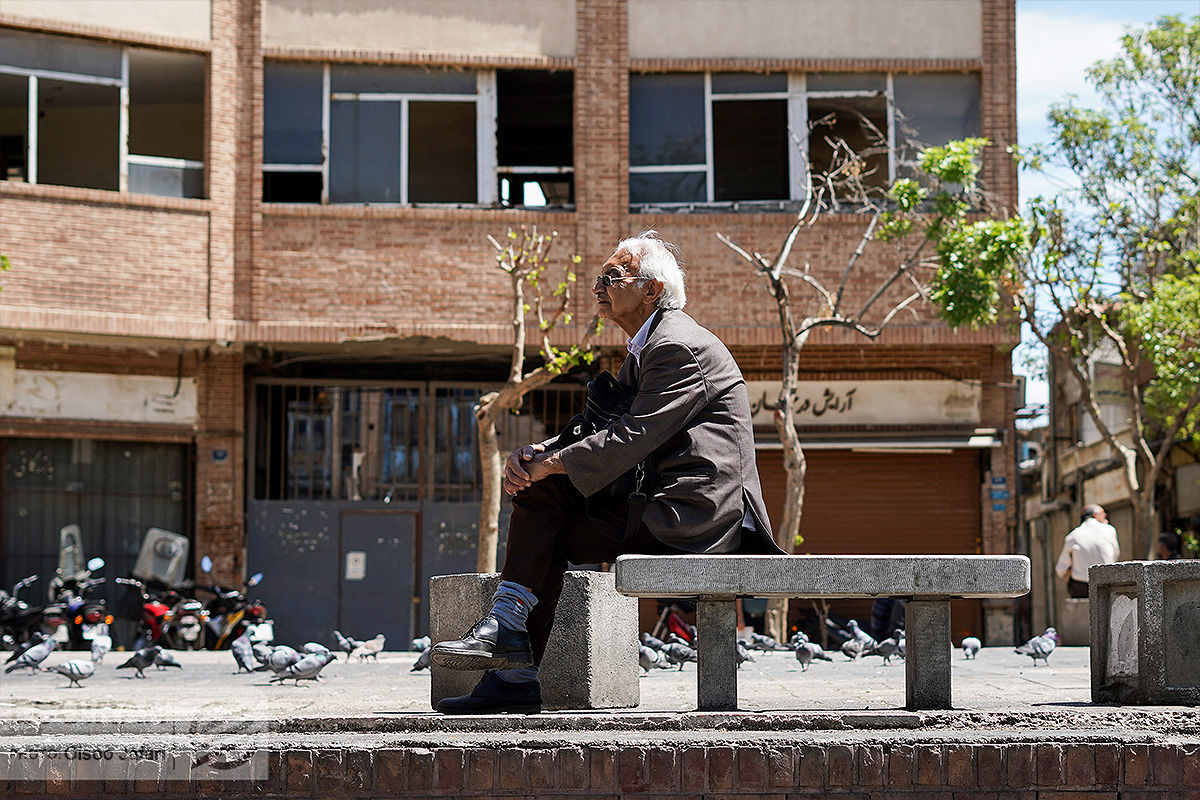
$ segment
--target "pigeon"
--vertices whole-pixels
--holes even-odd
[[[978,638],[971,636],[963,638],[961,645],[966,659],[973,660],[977,655],[981,648],[981,642]]]
[[[736,646],[739,668],[742,663],[748,661],[754,662],[756,661],[741,641],[736,641],[735,646]]]
[[[892,637],[879,641],[876,646],[870,650],[864,653],[864,655],[877,655],[882,657],[885,665],[890,665],[890,658],[894,655],[898,655],[900,641],[903,637],[903,632],[897,628]]]
[[[866,652],[873,648],[877,645],[877,641],[871,636],[861,629],[856,620],[852,619],[848,622],[847,626],[853,634],[855,638],[862,644],[862,651]]]
[[[46,638],[39,643],[29,647],[9,666],[5,670],[5,674],[10,673],[19,668],[27,668],[33,671],[37,671],[42,663],[57,646],[57,642],[52,638]]]
[[[411,645],[411,650],[415,652],[422,652],[430,647],[432,643],[430,636],[424,636],[412,640]]]
[[[680,644],[690,647],[692,646],[690,642],[673,631],[667,633],[666,643],[669,644],[671,643]]]
[[[154,656],[154,665],[160,670],[169,667],[173,667],[182,669],[182,665],[171,652],[160,648]]]
[[[428,646],[420,654],[410,671],[415,672],[423,670],[431,667],[431,654],[432,646]]]
[[[641,643],[655,650],[661,651],[666,643],[647,632],[641,632]]]
[[[109,635],[107,623],[99,623],[96,627],[91,644],[91,660],[95,663],[101,663],[105,655],[111,650],[112,644],[111,636]]]
[[[17,646],[10,656],[6,659],[5,663],[10,663],[16,660],[28,650],[32,647],[40,644],[45,641],[47,637],[40,632],[34,632],[31,636],[30,640]]]
[[[323,645],[316,642],[309,642],[302,645],[300,652],[306,655],[322,653],[329,653],[330,649]]]
[[[639,645],[639,665],[647,673],[652,669],[669,669],[671,665],[667,661],[663,653],[645,645]]]
[[[385,641],[385,636],[381,633],[371,639],[361,643],[351,652],[351,656],[357,656],[361,661],[368,657],[377,660],[378,653],[383,649]]]
[[[793,643],[798,647],[800,643],[807,643],[812,652],[813,660],[820,660],[832,662],[832,658],[824,650],[820,645],[810,641],[807,635],[801,631],[794,635],[792,638]]]
[[[261,665],[255,668],[255,671],[271,671],[277,674],[303,658],[302,654],[285,644],[274,648]]]
[[[900,637],[898,643],[898,648],[897,653],[902,659],[906,659],[906,636],[903,629],[897,629]]]
[[[802,671],[806,671],[813,660],[814,654],[812,646],[809,642],[802,641],[797,643],[795,654],[796,659],[800,663]]]
[[[750,636],[751,643],[749,648],[765,651],[784,650],[788,648],[769,636],[751,631]]]
[[[862,642],[856,638],[851,638],[842,643],[841,648],[842,653],[850,660],[856,660],[864,652],[864,646]]]
[[[255,660],[261,664],[266,662],[273,649],[271,645],[259,642],[252,642],[252,654]]]
[[[676,643],[667,643],[661,650],[668,662],[673,665],[677,665],[681,671],[685,663],[698,661],[697,652],[688,646]]]
[[[117,669],[131,668],[137,671],[135,677],[140,678],[145,678],[143,670],[154,664],[156,659],[157,653],[161,651],[162,647],[157,645],[135,651],[131,657],[125,662],[117,667]]]
[[[238,666],[238,673],[244,670],[252,673],[255,669],[255,661],[252,644],[248,634],[244,633],[243,635],[234,640],[230,644],[230,649]]]
[[[82,687],[80,681],[92,676],[95,670],[95,664],[90,661],[80,660],[71,660],[43,670],[49,672],[55,672],[68,678],[70,682],[68,686]]]
[[[333,636],[339,648],[348,654],[352,653],[354,649],[358,647],[362,642],[342,635],[340,631],[334,629]]]
[[[1014,652],[1030,656],[1035,667],[1039,657],[1048,665],[1048,657],[1055,648],[1059,637],[1054,627],[1048,627],[1042,635],[1034,637],[1019,647],[1015,648]]]
[[[332,652],[310,654],[299,659],[278,672],[270,681],[282,683],[284,680],[291,679],[295,680],[297,686],[300,680],[319,680],[319,674],[326,665],[337,658]]]

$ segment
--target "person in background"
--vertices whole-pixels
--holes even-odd
[[[1093,565],[1114,563],[1120,558],[1120,551],[1115,528],[1107,522],[1106,512],[1100,505],[1088,504],[1082,511],[1080,524],[1066,536],[1063,547],[1056,564],[1056,571],[1059,577],[1066,578],[1069,598],[1088,598],[1088,569]]]
[[[1158,538],[1156,550],[1156,555],[1159,560],[1173,560],[1181,558],[1181,538],[1178,533],[1171,531],[1164,531]]]

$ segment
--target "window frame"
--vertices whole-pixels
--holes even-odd
[[[542,174],[549,175],[574,174],[575,166],[523,165],[500,165],[498,150],[498,105],[496,69],[476,69],[476,93],[364,92],[333,92],[331,86],[332,62],[322,62],[321,115],[321,164],[297,164],[263,161],[262,172],[299,173],[320,173],[322,182],[319,205],[366,205],[404,207],[500,207],[500,184],[502,179],[514,174]],[[399,157],[399,198],[396,202],[362,201],[333,202],[330,197],[331,109],[335,102],[401,102]],[[468,203],[445,203],[411,200],[408,195],[409,123],[409,102],[451,102],[464,103],[473,101],[475,105],[476,133],[476,199]],[[546,207],[555,210],[573,209],[574,205]],[[525,207],[510,201],[509,207]],[[271,205],[289,203],[272,200]],[[313,205],[307,201],[294,204]]]
[[[80,84],[106,86],[118,89],[118,193],[129,193],[129,164],[144,166],[204,170],[203,182],[203,199],[209,196],[209,178],[206,161],[144,155],[131,153],[129,149],[130,119],[130,49],[146,49],[114,44],[110,46],[120,50],[120,76],[115,78],[98,75],[22,67],[0,63],[0,74],[27,78],[26,146],[25,183],[38,186],[39,126],[39,81],[43,79]],[[206,130],[204,139],[206,152],[209,138]],[[55,39],[69,39],[73,37],[54,35]]]
[[[809,170],[809,99],[829,99],[863,97],[881,97],[885,98],[888,153],[888,184],[896,178],[896,115],[892,72],[884,73],[886,80],[885,89],[841,90],[807,90],[807,72],[787,71],[787,90],[762,92],[714,92],[712,86],[713,70],[708,70],[704,73],[705,163],[699,164],[629,166],[629,174],[705,173],[706,197],[705,201],[657,201],[630,203],[632,211],[641,212],[649,208],[666,208],[679,209],[698,206],[748,205],[758,207],[769,203],[783,204],[803,201],[808,192]],[[751,101],[756,100],[786,100],[788,129],[785,133],[797,146],[788,148],[788,178],[789,196],[784,198],[750,201],[716,201],[713,123],[713,103],[731,101]]]

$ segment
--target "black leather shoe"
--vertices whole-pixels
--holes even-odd
[[[490,670],[485,672],[482,678],[469,695],[445,698],[437,703],[436,710],[446,714],[483,714],[508,712],[517,713],[538,713],[541,709],[540,685],[535,681],[522,683],[510,683],[497,676],[494,671]]]
[[[440,642],[431,649],[431,659],[433,663],[443,668],[462,670],[506,669],[527,666],[533,663],[528,633],[510,630],[500,624],[490,613],[477,623],[466,636],[459,640]]]

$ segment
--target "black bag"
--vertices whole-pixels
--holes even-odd
[[[629,412],[637,392],[635,388],[619,382],[611,373],[603,371],[587,385],[584,411],[571,418],[554,442],[553,447],[557,449],[579,441],[608,427]],[[625,538],[629,538],[639,528],[641,516],[654,475],[654,462],[652,454],[588,500],[627,496],[630,506]]]

